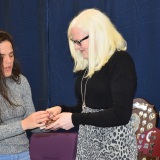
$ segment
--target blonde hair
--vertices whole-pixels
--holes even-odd
[[[95,72],[99,70],[108,62],[109,58],[113,55],[116,50],[121,51],[119,50],[123,50],[123,51],[127,49],[127,45],[126,42],[122,36],[116,29],[115,27],[110,20],[105,14],[100,11],[96,9],[86,9],[78,14],[70,23],[69,27],[68,28],[68,39],[69,43],[70,51],[75,63],[73,72],[74,71],[75,72],[82,70],[83,70],[88,67],[88,73],[86,77],[91,77]],[[73,28],[77,28],[85,32],[89,35],[88,58],[89,59],[84,59],[82,55],[79,50],[75,50],[74,44],[72,43],[70,39],[72,39],[71,34],[71,29]]]

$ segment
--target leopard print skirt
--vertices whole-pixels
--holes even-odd
[[[99,127],[88,125],[80,125],[79,128],[77,151],[77,153],[76,160],[137,160],[137,154],[138,152],[136,139],[134,130],[133,129],[131,122],[130,122],[126,125],[114,127]],[[96,112],[101,111],[97,109],[93,109],[86,107],[86,109],[82,112],[85,113],[92,112]]]

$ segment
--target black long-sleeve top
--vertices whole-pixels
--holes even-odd
[[[101,127],[111,127],[123,125],[127,124],[129,121],[131,116],[133,99],[136,87],[136,73],[134,64],[132,59],[129,54],[123,51],[116,51],[105,65],[101,69],[100,71],[96,71],[92,77],[88,81],[86,85],[86,89],[85,102],[87,107],[95,109],[103,109],[105,110],[94,113],[81,113],[82,109],[81,81],[85,71],[81,71],[77,73],[77,79],[75,85],[75,89],[77,97],[77,105],[73,107],[62,105],[62,112],[72,112],[72,121],[75,127],[80,124],[85,125],[85,124],[90,125]],[[83,92],[84,94],[84,87],[87,79],[83,79]]]

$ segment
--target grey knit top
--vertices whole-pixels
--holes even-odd
[[[14,81],[12,79],[8,78],[6,83],[10,90],[9,97],[14,103],[18,104],[18,106],[12,107],[3,99],[1,95],[0,96],[0,109],[1,117],[2,121],[0,125],[0,154],[11,154],[18,153],[29,150],[29,141],[26,135],[26,133],[22,128],[21,124],[21,120],[22,120],[35,111],[32,99],[31,91],[30,86],[26,78],[22,75],[20,75],[20,84],[18,84]]]

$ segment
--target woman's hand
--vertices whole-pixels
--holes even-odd
[[[62,110],[60,106],[55,106],[46,110],[47,111],[49,112],[49,118],[54,119],[55,116],[61,113]]]
[[[35,112],[29,115],[28,117],[21,121],[22,126],[23,130],[32,129],[39,127],[41,127],[45,125],[47,120],[49,119],[49,113],[46,111],[37,111],[39,112]]]
[[[55,121],[55,122],[49,125],[44,129],[48,130],[49,129],[56,130],[60,128],[67,130],[68,130],[74,127],[73,122],[72,124],[72,120],[71,116],[72,118],[72,113],[67,112],[63,112],[63,113],[57,115],[52,119],[57,121]]]

